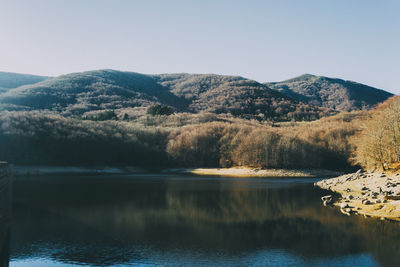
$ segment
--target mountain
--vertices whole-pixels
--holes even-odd
[[[237,76],[229,76],[210,74],[160,74],[162,75],[151,75],[158,83],[168,88],[172,93],[189,101],[188,110],[194,112],[206,111],[216,113],[231,113],[235,115],[259,115],[265,118],[282,120],[299,119],[299,120],[317,118],[324,114],[330,113],[329,110],[320,108],[302,103],[300,101],[294,100],[280,93],[275,91],[264,85],[252,80]]]
[[[392,96],[392,94],[383,90],[372,87],[351,81],[346,81],[341,79],[324,77],[325,76],[317,76],[309,74],[305,74],[295,78],[280,82],[274,82],[266,83],[267,86],[285,95],[303,102],[323,107],[335,109],[341,111],[355,110],[365,108],[370,108]]]
[[[0,72],[0,92],[4,92],[10,90],[8,89],[19,87],[25,85],[33,84],[49,79],[49,77],[32,75],[26,74],[22,74],[6,72]]]
[[[124,72],[112,70],[99,70],[63,75],[34,84],[21,86],[0,94],[0,109],[7,110],[50,110],[65,115],[80,115],[87,111],[145,106],[149,106],[157,103],[164,104],[174,107],[177,111],[196,112],[205,111],[219,113],[229,112],[235,115],[265,118],[276,120],[306,120],[315,119],[328,114],[333,114],[332,110],[303,103],[286,96],[261,83],[240,77],[209,74],[170,74],[148,75],[131,72]]]
[[[132,72],[123,72],[112,70],[98,70],[64,75],[40,82],[35,84],[27,85],[12,89],[0,95],[0,108],[10,110],[35,110],[46,109],[61,113],[65,115],[74,115],[81,114],[86,111],[141,106],[148,106],[155,103],[161,103],[173,106],[179,110],[184,108],[186,104],[184,100],[179,98],[157,83],[150,76]]]

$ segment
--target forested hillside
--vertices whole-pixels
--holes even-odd
[[[0,95],[0,103],[2,110],[49,110],[65,116],[75,115],[79,116],[86,112],[97,110],[142,107],[146,107],[156,104],[163,104],[171,106],[177,111],[183,111],[196,113],[202,111],[217,113],[230,113],[236,116],[280,121],[293,120],[314,120],[324,116],[334,114],[334,110],[309,105],[290,98],[270,89],[266,86],[251,80],[239,77],[216,75],[173,74],[169,75],[147,75],[129,72],[123,72],[111,70],[103,70],[79,73],[75,73],[61,76],[35,84],[23,86],[9,91]]]
[[[377,127],[381,121],[392,122],[398,127],[398,118],[380,115],[385,107],[390,106],[397,110],[397,106],[390,104],[399,100],[391,100],[369,112],[363,110],[339,113],[339,110],[356,109],[360,107],[370,107],[391,94],[358,84],[308,75],[286,81],[286,89],[279,92],[257,82],[242,77],[207,74],[170,74],[150,75],[110,70],[100,70],[65,75],[14,88],[9,88],[0,94],[0,159],[20,164],[95,165],[132,165],[152,168],[169,166],[204,167],[218,167],[247,166],[261,168],[326,168],[343,170],[351,167],[349,159],[355,164],[366,166],[377,165],[371,155],[384,154],[378,162],[383,167],[400,157],[399,149],[382,152],[382,148],[372,151],[364,149],[370,140],[358,131],[373,117]],[[394,124],[388,124],[382,133],[390,133],[382,139],[386,144],[397,143],[400,135],[397,130],[389,131]],[[283,85],[271,84],[275,89]],[[372,96],[381,96],[372,101]]]
[[[49,78],[49,77],[33,75],[26,74],[22,74],[6,72],[0,72],[0,93],[3,92],[7,91],[12,88],[15,88],[21,86],[30,84],[34,84],[45,80]]]
[[[79,115],[85,112],[93,110],[116,109],[125,107],[146,106],[156,103],[164,103],[173,106],[179,110],[185,108],[185,101],[174,95],[166,88],[156,83],[153,79],[146,75],[130,72],[124,72],[109,70],[103,70],[69,74],[61,76],[35,84],[20,87],[9,91],[0,95],[0,101],[3,110],[49,110],[64,115]]]
[[[162,75],[153,75],[154,79],[162,85],[168,88],[172,93],[189,101],[190,105],[188,111],[195,112],[205,111],[216,113],[230,113],[234,115],[250,115],[257,116],[261,119],[278,120],[313,120],[328,115],[334,114],[333,110],[321,108],[303,103],[281,94],[255,81],[236,76],[228,76],[209,74],[164,74]]]
[[[389,92],[351,81],[347,81],[340,79],[306,74],[295,78],[280,82],[276,82],[266,83],[267,86],[295,99],[314,105],[335,109],[341,111],[346,111],[362,109],[368,109],[384,101],[393,95]]]
[[[45,77],[2,73],[0,77],[0,99],[0,110],[30,111],[35,110],[48,110],[64,116],[80,116],[87,112],[105,110],[112,110],[124,108],[147,107],[156,104],[168,105],[178,112],[210,112],[218,114],[227,113],[244,118],[252,118],[271,121],[313,120],[326,116],[335,114],[337,111],[369,108],[391,96],[390,93],[357,83],[335,79],[310,75],[304,75],[284,82],[263,84],[238,76],[229,76],[210,74],[171,74],[149,75],[111,70],[98,70],[64,75],[49,79]]]

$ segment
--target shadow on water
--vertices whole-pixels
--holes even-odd
[[[264,251],[284,251],[278,260],[283,264],[293,257],[303,265],[319,262],[321,266],[338,263],[337,259],[367,255],[371,258],[370,266],[398,266],[400,261],[396,256],[400,253],[400,224],[390,222],[343,215],[334,208],[326,208],[321,205],[320,198],[326,192],[312,187],[312,183],[299,179],[224,179],[180,177],[158,177],[154,176],[140,177],[49,177],[20,178],[14,182],[14,203],[11,252],[11,261],[33,258],[46,258],[58,262],[94,265],[104,265],[138,263],[172,263],[179,258],[192,258],[185,262],[210,264],[224,258],[223,263],[230,264]]]

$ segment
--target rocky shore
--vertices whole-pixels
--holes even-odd
[[[391,174],[371,172],[365,172],[361,170],[355,173],[343,175],[335,178],[322,180],[313,185],[341,194],[339,198],[332,195],[328,195],[321,198],[324,205],[334,205],[339,207],[341,212],[347,215],[361,215],[365,217],[376,217],[382,219],[386,219],[400,221],[400,173],[395,174]]]

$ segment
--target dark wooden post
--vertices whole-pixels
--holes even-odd
[[[10,236],[11,214],[11,203],[12,199],[11,196],[12,192],[11,185],[11,169],[8,163],[0,162],[0,267],[9,267],[10,240]]]

